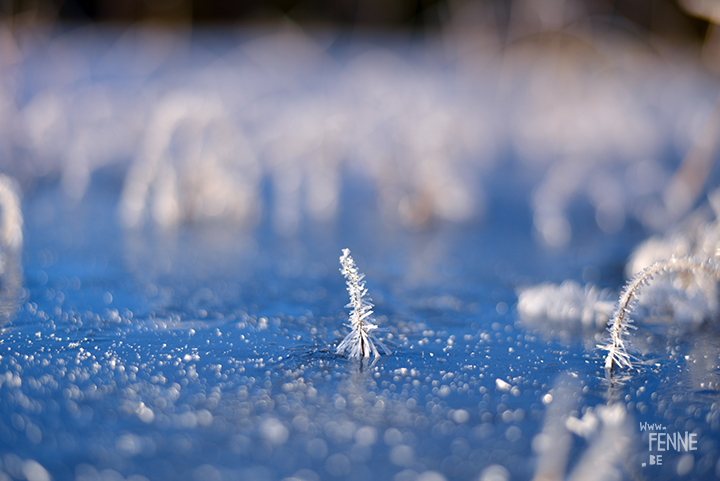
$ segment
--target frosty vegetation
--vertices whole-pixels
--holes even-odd
[[[632,368],[633,360],[629,346],[629,330],[635,328],[628,314],[635,309],[637,318],[651,317],[656,321],[664,321],[682,328],[697,328],[710,320],[716,320],[718,315],[718,281],[720,277],[720,266],[715,258],[720,250],[720,189],[708,195],[709,202],[688,216],[684,222],[663,236],[654,236],[638,245],[628,260],[625,270],[630,280],[619,296],[613,312],[612,291],[602,290],[591,284],[583,286],[569,279],[560,285],[545,283],[518,290],[518,312],[523,322],[534,327],[545,327],[562,332],[586,333],[595,332],[607,324],[609,333],[608,340],[597,347],[608,351],[604,365],[609,375],[617,368]]]
[[[620,295],[617,308],[610,324],[610,340],[602,348],[608,351],[605,363],[606,370],[611,374],[616,366],[628,368],[632,366],[632,358],[627,350],[628,330],[633,327],[628,316],[630,310],[638,306],[651,310],[653,316],[669,318],[676,325],[694,327],[716,317],[718,305],[717,284],[720,277],[720,270],[715,257],[720,247],[720,190],[716,190],[708,196],[709,208],[704,206],[692,213],[681,225],[664,236],[652,237],[638,246],[629,259],[626,268],[627,276],[634,276]],[[663,273],[673,273],[677,276],[658,276]]]
[[[524,322],[533,325],[548,325],[577,330],[576,328],[595,330],[606,326],[613,310],[612,293],[607,289],[601,289],[596,286],[589,284],[584,287],[573,281],[567,280],[560,285],[545,283],[519,290],[518,310]]]
[[[5,321],[16,309],[22,281],[21,253],[23,244],[23,217],[21,208],[20,191],[16,181],[10,177],[0,174],[0,322]]]
[[[712,259],[720,246],[720,222],[717,217],[720,210],[720,189],[709,195],[709,206],[700,207],[687,218],[681,225],[662,236],[654,236],[643,242],[635,249],[626,266],[626,273],[628,280],[654,263],[671,258],[693,257],[699,259]],[[692,327],[700,325],[709,319],[716,319],[718,314],[718,298],[717,283],[714,277],[699,272],[692,276],[685,276],[681,279],[665,276],[656,279],[638,295],[638,307],[652,311],[654,317],[667,319],[678,325]]]
[[[622,292],[614,315],[609,328],[610,338],[608,343],[600,347],[608,351],[604,366],[611,374],[615,366],[632,368],[632,357],[628,352],[626,344],[628,339],[629,329],[634,328],[628,315],[642,287],[649,284],[654,277],[662,273],[688,273],[703,272],[720,280],[720,270],[714,261],[703,261],[692,258],[671,258],[670,260],[657,262],[644,270],[630,281]]]
[[[165,228],[215,219],[253,229],[265,214],[280,235],[296,236],[303,221],[338,221],[346,176],[370,182],[378,194],[377,213],[401,225],[414,228],[440,221],[459,223],[483,218],[488,176],[504,159],[504,144],[512,144],[520,170],[534,172],[531,206],[537,236],[544,244],[560,247],[569,243],[574,233],[569,208],[576,197],[586,198],[594,209],[598,229],[610,234],[619,232],[629,218],[656,229],[667,227],[668,207],[637,208],[647,199],[659,196],[672,171],[655,157],[669,149],[683,151],[696,136],[710,105],[698,72],[679,54],[683,69],[669,68],[667,54],[649,57],[644,43],[622,32],[622,43],[567,17],[562,28],[571,25],[572,49],[545,49],[542,43],[518,41],[543,32],[557,34],[537,13],[530,14],[510,36],[484,22],[496,15],[482,2],[460,2],[464,7],[448,10],[448,34],[429,41],[428,56],[406,56],[393,44],[336,52],[314,35],[289,24],[242,36],[231,49],[216,51],[213,43],[184,51],[184,31],[147,26],[130,28],[120,42],[100,28],[70,37],[0,27],[0,35],[14,53],[21,44],[25,49],[0,81],[0,168],[30,187],[39,179],[57,175],[67,196],[79,201],[106,172],[123,172],[123,192],[118,211],[124,227],[135,228],[148,221]],[[72,77],[56,76],[57,49],[76,59]],[[137,44],[153,50],[149,64],[127,66]],[[458,66],[452,75],[436,67],[448,51]],[[486,20],[470,29],[465,23],[476,15]],[[656,70],[650,86],[644,71],[645,65]],[[586,55],[587,45],[598,54],[591,63]],[[501,84],[501,95],[486,95]],[[272,185],[267,196],[261,186]]]
[[[367,289],[365,288],[364,275],[358,271],[349,249],[343,249],[340,259],[342,273],[346,279],[347,289],[350,296],[350,302],[346,307],[352,308],[348,325],[351,331],[337,347],[337,354],[347,353],[351,359],[377,358],[381,357],[377,347],[378,345],[385,355],[389,355],[390,351],[381,341],[377,339],[372,331],[378,327],[371,322],[372,304],[367,296]]]

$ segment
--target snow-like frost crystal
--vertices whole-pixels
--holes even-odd
[[[367,289],[365,288],[364,275],[358,271],[349,249],[343,249],[340,259],[342,273],[346,279],[347,289],[350,296],[350,301],[346,307],[352,308],[349,319],[348,327],[352,330],[337,347],[337,353],[342,354],[347,352],[350,358],[360,359],[373,357],[377,358],[381,357],[378,347],[388,356],[391,352],[382,342],[377,339],[372,331],[378,328],[373,322],[371,317],[373,305],[367,295]]]

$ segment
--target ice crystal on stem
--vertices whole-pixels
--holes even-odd
[[[342,273],[346,279],[347,289],[350,296],[350,301],[346,307],[352,308],[348,325],[351,331],[337,347],[337,353],[342,354],[347,352],[350,358],[360,359],[373,357],[378,359],[381,355],[378,350],[379,346],[387,356],[391,352],[381,341],[376,338],[373,332],[377,327],[372,321],[371,315],[373,305],[367,296],[367,289],[365,288],[364,275],[358,271],[349,249],[343,249],[340,259]]]
[[[605,370],[611,374],[615,366],[632,368],[632,359],[627,350],[626,344],[629,329],[634,328],[628,315],[636,301],[642,287],[649,284],[656,275],[665,272],[673,273],[688,272],[696,274],[705,273],[720,281],[720,267],[713,261],[704,261],[690,257],[678,258],[673,257],[669,260],[656,262],[635,276],[626,286],[620,296],[617,308],[609,326],[610,338],[608,344],[599,347],[608,351],[605,363]]]

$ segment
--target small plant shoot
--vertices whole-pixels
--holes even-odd
[[[349,249],[343,249],[340,259],[341,267],[340,271],[346,279],[347,289],[350,296],[350,302],[345,306],[351,308],[348,325],[351,331],[337,347],[337,354],[343,354],[347,353],[349,358],[354,359],[377,358],[381,357],[378,347],[387,355],[391,354],[390,350],[379,340],[375,336],[372,331],[378,328],[371,319],[373,305],[367,295],[367,289],[365,288],[364,275],[359,272],[351,255]]]

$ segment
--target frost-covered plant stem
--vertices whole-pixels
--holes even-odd
[[[350,358],[360,359],[372,357],[376,358],[380,357],[376,344],[389,356],[390,352],[381,341],[376,338],[372,332],[377,326],[371,322],[372,304],[367,296],[367,289],[365,288],[364,275],[359,272],[350,254],[349,249],[343,249],[340,259],[342,273],[346,279],[347,289],[350,296],[350,301],[346,307],[352,308],[348,325],[351,331],[337,347],[337,354],[348,352]]]
[[[615,366],[632,368],[632,360],[626,346],[628,330],[635,327],[628,315],[637,298],[642,287],[648,284],[655,275],[665,272],[671,273],[684,272],[703,272],[712,276],[720,281],[720,269],[716,263],[710,260],[704,261],[694,258],[673,258],[669,260],[656,262],[639,273],[630,281],[621,293],[617,307],[609,326],[610,338],[608,344],[599,347],[608,351],[605,361],[605,369],[611,375]]]

